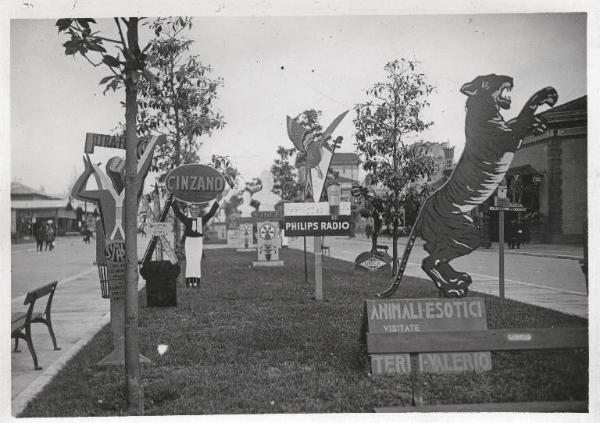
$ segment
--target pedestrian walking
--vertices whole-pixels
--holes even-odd
[[[525,233],[523,225],[515,219],[510,221],[509,244],[509,249],[516,249],[514,248],[520,249],[521,243],[524,242],[525,237]]]
[[[54,249],[55,233],[52,223],[47,226],[45,237],[45,241],[46,245],[45,246],[45,250],[49,250],[51,251]]]
[[[36,251],[43,251],[44,242],[45,236],[45,232],[46,230],[43,224],[39,224],[37,228],[35,233],[36,245]]]
[[[373,229],[373,221],[372,217],[369,217],[367,220],[365,227],[365,234],[368,239],[370,240]]]

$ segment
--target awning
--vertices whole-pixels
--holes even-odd
[[[538,171],[530,165],[521,165],[523,166],[519,166],[512,168],[510,168],[507,172],[507,174],[511,175],[518,174],[522,176],[535,175],[541,173]]]

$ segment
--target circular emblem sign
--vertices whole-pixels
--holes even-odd
[[[224,190],[226,182],[222,175],[214,169],[208,166],[197,164],[186,164],[176,168],[169,173],[165,180],[165,184],[168,191],[173,194],[176,199],[187,202],[194,203],[208,202],[214,199]]]
[[[275,229],[271,224],[267,223],[261,226],[259,230],[259,236],[263,239],[268,240],[274,238],[275,234]]]

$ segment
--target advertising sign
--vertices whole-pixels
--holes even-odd
[[[347,236],[351,234],[351,218],[350,213],[351,209],[350,202],[341,202],[339,206],[339,214],[334,217],[330,215],[330,206],[328,202],[321,202],[317,203],[284,203],[284,229],[286,236],[334,236],[332,235]]]
[[[279,261],[279,250],[280,246],[277,222],[271,221],[266,221],[264,222],[259,222],[257,226],[258,252],[258,262],[273,261]]]
[[[240,246],[240,233],[239,228],[237,229],[228,229],[227,232],[227,244],[228,248],[239,248]]]
[[[176,168],[169,173],[165,179],[165,185],[167,190],[174,195],[175,199],[190,203],[201,203],[213,200],[225,189],[226,181],[220,173],[211,167],[199,164],[186,164]]]
[[[240,244],[240,248],[253,248],[253,223],[242,223],[239,228],[240,238],[241,239]]]
[[[297,216],[326,216],[330,215],[329,202],[319,202],[317,203],[284,203],[284,217]],[[351,206],[350,202],[339,202],[339,215],[350,215],[351,211]]]
[[[365,301],[369,333],[437,332],[445,332],[471,330],[487,330],[487,323],[484,298],[469,297],[457,299],[413,299],[369,300]],[[450,352],[446,353],[422,353],[418,355],[419,371],[434,373],[447,373],[463,371],[486,371],[492,368],[490,352]],[[409,354],[371,354],[372,375],[382,375],[405,374],[410,373],[410,359]]]
[[[515,206],[505,206],[507,207],[499,206],[490,206],[489,209],[491,211],[498,211],[519,212],[525,212],[527,209],[525,207]]]
[[[336,220],[331,216],[291,216],[289,217],[284,217],[284,229],[286,236],[349,236],[351,233],[351,216],[338,216]]]
[[[354,262],[357,268],[370,272],[381,271],[391,271],[391,258],[386,254],[380,253],[372,254],[369,250],[358,255]]]
[[[120,299],[125,297],[126,273],[126,264],[125,241],[113,241],[107,240],[105,246],[105,254],[107,266],[107,274],[109,295],[111,299]]]
[[[94,147],[100,147],[122,149],[126,148],[124,135],[117,135],[119,136],[94,133],[86,133],[86,136],[84,149],[85,153],[91,154],[94,153]],[[144,137],[139,139],[138,140],[136,154],[138,158],[140,158],[148,143],[148,137]]]
[[[166,222],[154,222],[150,221],[152,222],[148,222],[148,227],[149,233],[153,236],[163,236],[167,235],[170,231],[170,224]]]

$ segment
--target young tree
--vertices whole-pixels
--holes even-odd
[[[251,199],[249,205],[258,211],[260,206],[260,201],[252,198],[253,195],[259,192],[263,189],[262,181],[259,177],[254,177],[250,182],[246,182],[244,190],[250,192]]]
[[[426,82],[425,75],[416,71],[417,61],[401,59],[385,64],[386,80],[375,84],[366,92],[370,99],[355,106],[356,147],[363,160],[363,169],[369,173],[372,184],[383,186],[386,190],[385,195],[368,194],[367,188],[361,191],[372,211],[376,211],[382,221],[390,224],[392,228],[394,273],[396,271],[398,256],[397,241],[402,207],[406,205],[409,186],[429,179],[436,169],[436,163],[425,144],[415,142],[415,135],[427,129],[432,123],[423,119],[422,110],[429,106],[428,97],[435,88]]]
[[[282,146],[278,146],[277,153],[279,158],[275,159],[273,164],[270,169],[274,179],[274,183],[272,192],[280,196],[284,202],[294,200],[302,190],[302,185],[297,182],[296,169],[290,162],[290,161],[296,150],[292,148],[287,149]]]
[[[194,40],[182,38],[182,31],[192,27],[192,18],[176,18],[158,18],[148,23],[148,27],[155,33],[155,38],[149,42],[147,52],[148,60],[157,70],[156,78],[152,81],[144,80],[140,81],[138,102],[140,109],[137,120],[139,133],[144,134],[156,132],[166,135],[168,141],[157,148],[154,163],[154,169],[165,173],[182,164],[200,162],[198,152],[202,144],[199,138],[203,135],[210,135],[214,129],[221,129],[224,125],[223,116],[214,110],[213,103],[217,96],[217,88],[223,85],[222,78],[213,79],[208,76],[212,70],[210,66],[203,64],[198,55],[189,55],[189,50]],[[181,251],[180,241],[181,237],[179,220],[175,220],[174,243],[176,251]]]
[[[208,76],[212,71],[210,66],[203,64],[198,55],[190,55],[189,50],[194,41],[182,37],[182,31],[192,26],[192,18],[159,18],[147,24],[156,36],[149,44],[147,53],[149,62],[157,69],[157,75],[153,82],[142,80],[139,86],[140,91],[139,100],[138,129],[140,133],[158,132],[167,136],[168,142],[157,148],[154,164],[159,172],[166,172],[184,163],[194,163],[199,161],[198,152],[202,144],[199,138],[203,135],[211,135],[213,130],[220,129],[225,125],[222,114],[214,110],[214,102],[217,97],[217,89],[224,84],[221,78],[212,79]]]
[[[122,18],[114,17],[115,35],[110,38],[92,30],[96,20],[87,18],[79,19],[67,18],[56,21],[58,32],[68,35],[70,39],[63,44],[66,56],[79,54],[95,67],[105,66],[111,74],[99,81],[101,85],[106,85],[105,92],[109,89],[116,90],[121,87],[125,86],[125,129],[126,151],[125,204],[126,289],[125,308],[125,358],[127,403],[129,414],[141,414],[143,410],[143,395],[140,382],[139,348],[137,344],[138,335],[138,271],[137,242],[137,197],[141,181],[137,176],[137,129],[136,131],[138,86],[143,78],[154,81],[152,73],[148,70],[147,51],[150,45],[140,49],[138,28],[140,19],[136,17]],[[112,50],[110,55],[108,49]]]

